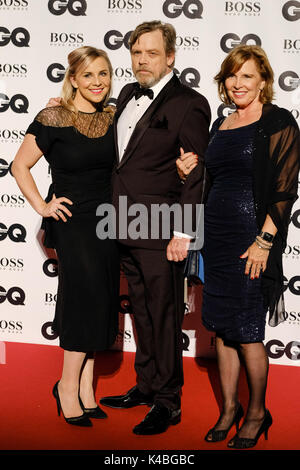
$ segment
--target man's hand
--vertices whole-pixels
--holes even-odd
[[[46,107],[51,107],[60,106],[61,104],[61,98],[57,97],[55,98],[50,98],[47,104],[46,103]]]
[[[169,243],[167,247],[167,259],[170,261],[176,261],[174,262],[182,261],[187,257],[190,241],[190,239],[186,238],[181,238],[174,236]]]

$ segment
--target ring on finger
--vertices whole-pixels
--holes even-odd
[[[250,262],[245,262],[247,263],[245,264],[250,266],[252,263]]]
[[[55,213],[56,211],[56,214],[59,214],[61,211],[58,209],[56,209]]]

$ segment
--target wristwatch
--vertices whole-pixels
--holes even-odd
[[[265,232],[261,231],[259,235],[260,237],[266,241],[271,243],[273,241],[274,237],[273,235],[267,232]]]

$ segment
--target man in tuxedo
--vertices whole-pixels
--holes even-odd
[[[134,427],[133,432],[140,435],[163,433],[170,425],[179,423],[181,418],[181,390],[183,383],[182,344],[182,324],[184,313],[184,299],[183,266],[192,233],[183,233],[183,228],[176,217],[171,226],[173,231],[168,239],[161,235],[151,238],[151,209],[154,205],[167,204],[170,208],[175,202],[184,210],[185,204],[194,206],[200,202],[203,179],[203,159],[209,136],[210,110],[207,100],[196,91],[182,84],[172,70],[174,65],[176,32],[172,26],[158,21],[140,24],[131,35],[130,44],[132,68],[138,83],[127,84],[120,92],[115,119],[115,138],[118,160],[113,177],[113,202],[118,214],[120,197],[126,197],[128,207],[136,203],[145,205],[149,216],[144,222],[148,229],[148,236],[139,238],[128,236],[120,239],[122,265],[127,279],[137,337],[135,367],[138,383],[125,394],[102,398],[99,403],[115,408],[128,408],[139,405],[152,405],[143,421]],[[181,148],[199,155],[199,163],[183,184],[177,174],[176,163]]]

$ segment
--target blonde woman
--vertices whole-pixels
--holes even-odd
[[[69,66],[64,79],[60,106],[43,109],[29,126],[23,142],[13,162],[12,172],[21,190],[31,205],[43,218],[43,227],[45,231],[45,246],[55,248],[59,262],[58,293],[53,329],[59,335],[60,345],[64,351],[64,363],[61,377],[53,389],[59,415],[61,410],[67,423],[82,426],[91,426],[91,418],[105,418],[106,414],[96,404],[93,387],[94,352],[107,349],[113,344],[117,333],[119,278],[119,257],[114,240],[100,240],[96,235],[96,209],[99,204],[109,202],[111,191],[111,175],[115,157],[113,139],[113,109],[105,106],[111,90],[112,67],[106,52],[92,47],[84,46],[71,52],[68,57]],[[52,181],[47,198],[43,199],[30,171],[43,154],[51,167]]]

